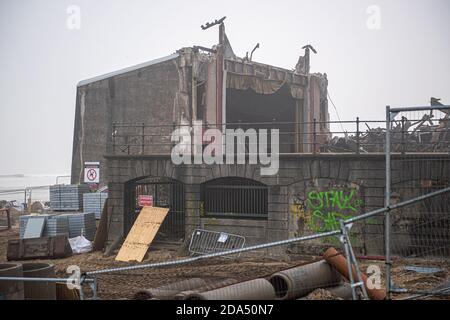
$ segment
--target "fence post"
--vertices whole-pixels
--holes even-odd
[[[404,154],[405,152],[405,119],[407,119],[403,116],[402,115],[401,124],[401,131],[402,129],[401,140],[402,149],[401,153]]]
[[[360,152],[360,120],[358,116],[356,119],[356,140],[357,148],[356,153],[359,154]]]
[[[390,176],[391,169],[391,162],[390,154],[391,150],[390,145],[390,128],[391,120],[390,118],[391,114],[390,110],[390,106],[386,106],[386,137],[385,141],[386,165],[386,174],[385,181],[386,179],[385,194],[385,207],[389,209],[390,203],[390,197],[391,189],[390,191],[391,175]],[[385,214],[385,254],[386,276],[386,295],[387,299],[391,299],[391,269],[390,246],[390,214],[388,209]]]
[[[317,135],[316,126],[317,122],[316,118],[314,118],[313,121],[313,152],[315,155],[316,151],[317,137]]]
[[[9,207],[6,211],[7,219],[7,229],[11,229],[12,228],[11,219],[10,209]]]

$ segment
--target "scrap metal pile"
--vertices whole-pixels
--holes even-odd
[[[450,148],[450,111],[446,110],[442,110],[444,116],[437,118],[431,113],[425,114],[419,119],[410,120],[405,117],[391,122],[391,152],[448,152]],[[366,123],[367,128],[366,132],[354,133],[350,136],[347,132],[344,137],[335,136],[321,147],[322,152],[383,153],[386,139],[386,129],[380,127],[372,128]]]

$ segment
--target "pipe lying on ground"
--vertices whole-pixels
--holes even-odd
[[[347,259],[334,248],[332,247],[327,249],[324,255],[325,260],[331,265],[348,280],[349,278],[349,274],[348,270]],[[384,300],[386,296],[385,290],[381,289],[369,289],[367,285],[367,277],[364,273],[360,273],[362,274],[362,280],[366,288],[367,293],[370,299],[375,300]],[[353,265],[352,271],[353,275],[353,279],[357,279],[357,274],[355,269]]]
[[[56,286],[54,282],[36,282],[28,281],[24,283],[25,300],[56,300]],[[54,268],[54,264],[42,263],[23,263],[23,276],[33,278],[54,278],[56,277]]]
[[[173,297],[176,300],[189,300],[192,294],[193,295],[194,294],[217,289],[227,286],[232,285],[238,282],[236,279],[228,279],[215,283],[211,283],[201,287],[194,290],[192,290],[184,291],[180,292]]]
[[[317,262],[281,271],[274,274],[268,279],[275,289],[277,299],[282,300],[295,299],[306,295],[318,288],[324,288],[339,285],[342,281],[341,275],[327,263],[322,260]]]
[[[339,285],[333,287],[329,287],[322,290],[325,290],[334,296],[334,297],[339,298],[343,300],[351,300],[352,298],[352,293],[350,284],[346,282],[344,282]],[[307,296],[297,299],[300,300],[310,300]]]
[[[334,287],[326,288],[326,290],[330,292],[333,295],[338,298],[340,298],[344,300],[351,300],[352,298],[352,292],[350,284],[346,282],[343,282],[343,283],[339,285]]]
[[[0,280],[0,300],[24,300],[24,285],[23,281],[6,281]],[[18,263],[0,263],[0,277],[23,277],[23,269],[22,264]]]
[[[134,296],[134,299],[139,300],[144,300],[157,298],[158,299],[171,299],[177,294],[183,291],[194,290],[198,288],[202,287],[206,285],[206,283],[203,279],[199,278],[193,278],[189,279],[150,289],[146,289],[138,291]]]
[[[275,291],[273,287],[269,281],[265,279],[256,279],[248,281],[242,282],[232,285],[209,291],[198,293],[194,293],[190,295],[188,300],[271,300],[275,299]]]

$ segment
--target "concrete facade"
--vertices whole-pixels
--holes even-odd
[[[327,154],[323,155],[289,155],[281,156],[279,173],[275,176],[261,176],[259,165],[186,165],[174,166],[168,156],[107,156],[107,164],[110,171],[109,190],[109,242],[123,233],[125,209],[124,204],[125,182],[141,177],[167,177],[182,182],[185,187],[185,215],[186,235],[187,239],[195,228],[200,228],[237,234],[245,236],[249,245],[287,239],[333,229],[333,224],[339,219],[358,215],[384,206],[385,174],[385,155],[364,155]],[[251,179],[267,185],[269,190],[267,219],[262,220],[244,219],[219,219],[201,215],[200,188],[202,183],[219,177],[239,177]],[[383,254],[384,217],[376,217],[356,224],[352,229],[353,245],[357,251],[366,254]],[[394,186],[413,181],[423,182],[423,174],[413,166],[397,165],[394,160],[393,181]],[[431,159],[439,159],[439,164],[430,169],[430,180],[439,181],[450,178],[450,161],[448,156],[435,155],[421,158],[424,165]],[[339,245],[336,239],[313,241],[290,248],[290,252],[305,253],[318,253],[322,249],[330,245]],[[426,189],[418,189],[416,194],[427,193]],[[398,241],[405,241],[404,233]],[[324,197],[329,197],[328,205]]]
[[[173,55],[91,79],[81,81],[77,88],[71,175],[73,184],[82,182],[84,162],[99,161],[101,166],[100,185],[107,185],[109,172],[104,159],[104,154],[131,154],[135,155],[170,154],[171,149],[170,134],[177,127],[191,124],[196,120],[202,120],[208,128],[216,128],[227,122],[227,89],[237,92],[251,91],[260,96],[265,108],[274,114],[259,117],[261,123],[270,122],[275,118],[281,119],[279,105],[274,105],[269,98],[277,93],[283,92],[284,98],[295,101],[287,121],[306,122],[328,120],[327,87],[326,76],[319,74],[298,74],[292,71],[255,62],[246,61],[235,56],[225,57],[220,49],[227,51],[224,46],[220,46],[215,54],[206,54],[194,48],[182,48]],[[303,141],[295,141],[295,152],[309,152],[311,147],[311,134],[303,134],[313,131],[312,123],[292,126],[292,137],[302,137]],[[257,112],[258,108],[253,107],[238,115],[234,121],[255,122],[250,115]],[[322,124],[316,128],[319,140],[329,133],[329,125]],[[244,110],[248,104],[242,97],[235,106],[229,106],[231,110]]]
[[[146,66],[127,72],[86,83],[80,83],[77,93],[72,162],[72,183],[82,183],[83,176],[82,172],[84,161],[99,161],[101,165],[101,184],[106,184],[108,180],[108,169],[105,164],[104,155],[112,152],[111,148],[114,123],[123,123],[157,125],[164,123],[171,123],[175,122],[173,109],[174,101],[179,89],[179,72],[177,62],[177,55],[169,60]],[[136,132],[127,132],[132,135]]]

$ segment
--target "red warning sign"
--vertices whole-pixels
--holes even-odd
[[[147,206],[153,206],[153,196],[151,195],[139,195],[138,198],[138,204],[140,207]]]
[[[87,178],[89,181],[94,182],[97,178],[97,173],[95,169],[89,169],[87,172]]]
[[[100,167],[100,163],[98,162],[85,162],[84,173],[84,182],[90,184],[99,183]]]

